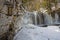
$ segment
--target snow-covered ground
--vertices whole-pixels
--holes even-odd
[[[59,26],[54,26],[42,27],[35,26],[31,24],[27,24],[29,25],[25,25],[23,28],[22,26],[22,29],[15,35],[14,40],[60,40],[60,31]]]

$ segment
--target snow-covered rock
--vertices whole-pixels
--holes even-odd
[[[27,24],[29,25],[25,25],[15,36],[13,40],[60,40],[60,31],[59,26],[54,26],[42,27],[35,26],[31,24]]]

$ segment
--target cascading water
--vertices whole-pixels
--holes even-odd
[[[35,20],[35,25],[37,25],[37,11],[35,11],[33,12]]]
[[[22,17],[20,17],[22,18],[18,20],[17,24],[19,27],[19,23],[21,27],[22,26],[25,25],[30,24],[38,26],[42,26],[46,25],[57,24],[59,19],[58,14],[55,14],[55,22],[52,17],[52,16],[47,13],[40,13],[42,12],[38,13],[37,11],[31,12],[26,11]],[[19,22],[20,21],[22,22]]]
[[[23,24],[26,24],[24,25],[28,24],[32,24],[36,25],[47,24],[48,25],[49,24],[53,24],[53,21],[51,16],[46,13],[39,13],[36,11],[32,12],[28,12],[24,13],[24,17],[23,15],[22,20]]]
[[[49,24],[47,25],[52,24],[53,24],[53,21],[51,15],[49,15],[46,13],[42,14],[44,15],[44,20],[45,24]]]
[[[47,13],[39,13],[35,12],[33,13],[34,15],[35,21],[35,25],[48,24],[46,25],[53,24],[53,20],[51,16],[52,15],[50,15]]]
[[[57,13],[55,13],[55,22],[57,25],[58,21],[59,18]]]

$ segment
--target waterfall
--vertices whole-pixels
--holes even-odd
[[[30,12],[26,11],[22,17],[20,17],[22,18],[18,20],[17,24],[18,24],[22,25],[21,26],[30,24],[38,26],[50,25],[54,23],[58,23],[58,17],[59,19],[58,14],[55,14],[55,22],[52,21],[54,21],[52,17],[52,16],[47,13],[40,13],[42,12],[39,13],[35,11],[34,12]],[[20,21],[22,22],[19,22]],[[18,25],[18,26],[19,26],[20,25]]]
[[[37,25],[43,24],[41,23],[42,21],[41,22],[42,17],[41,19],[41,14],[39,12],[37,15]]]
[[[32,16],[33,24],[35,25],[39,25],[44,24],[44,15],[41,13],[36,12],[38,11],[34,11],[32,14],[35,16]]]
[[[37,25],[45,24],[44,23],[44,17],[43,13],[37,13]]]
[[[44,20],[45,24],[53,24],[53,21],[51,15],[50,15],[46,13],[42,14],[44,15]]]
[[[28,12],[27,10],[24,14],[23,17],[22,16],[20,21],[21,21],[21,24],[27,25],[26,24],[34,24],[34,25],[39,25],[42,24],[42,19],[43,19],[42,16],[40,13],[37,13],[37,11],[34,11],[34,12]],[[22,20],[22,21],[21,20]]]
[[[55,19],[53,20],[52,16],[47,13],[40,13],[42,12],[39,13],[35,11],[34,12],[30,12],[26,11],[25,14],[24,12],[22,18],[21,16],[17,18],[15,25],[15,27],[18,29],[16,31],[20,29],[22,29],[20,28],[26,26],[24,25],[32,24],[33,25],[42,27],[42,26],[46,27],[44,26],[49,25],[53,24],[51,25],[56,24],[54,25],[59,24],[59,17],[57,13],[55,15]],[[54,22],[54,20],[55,20],[55,21]]]
[[[25,12],[23,18],[22,16],[23,24],[32,24],[36,25],[47,24],[53,24],[53,21],[51,16],[46,13],[39,13],[36,11],[32,12]]]
[[[37,25],[37,11],[32,12],[34,13],[35,25]]]
[[[59,18],[57,13],[55,13],[55,22],[57,25],[58,21]]]

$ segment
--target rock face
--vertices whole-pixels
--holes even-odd
[[[0,13],[0,35],[0,40],[2,40],[4,39],[1,39],[3,36],[3,38],[7,36],[8,34],[7,33],[9,30],[9,24],[11,23],[12,19],[12,17],[9,17],[4,14]]]

